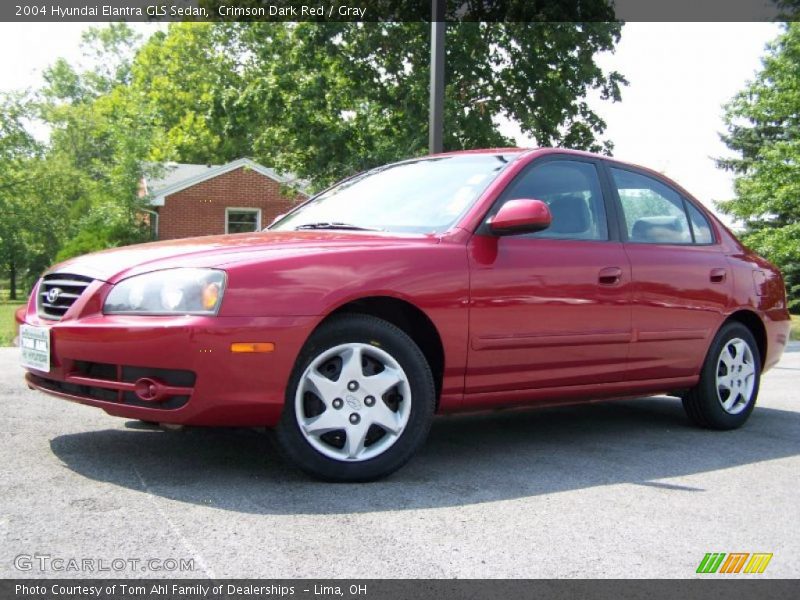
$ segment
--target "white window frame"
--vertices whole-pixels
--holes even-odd
[[[262,209],[258,208],[250,207],[226,207],[225,212],[225,233],[228,234],[229,232],[229,216],[231,212],[247,212],[251,213],[255,212],[257,216],[256,227],[256,231],[260,231],[262,228],[261,222],[262,220]]]

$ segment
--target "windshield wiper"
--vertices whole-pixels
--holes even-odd
[[[309,223],[297,226],[294,230],[343,230],[366,231],[383,231],[382,229],[370,228],[339,222],[318,222],[314,223]]]

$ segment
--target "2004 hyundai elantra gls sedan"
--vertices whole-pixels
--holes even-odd
[[[783,280],[776,268],[747,249],[685,190],[656,172],[587,153],[553,149],[498,149],[438,155],[385,166],[347,179],[298,206],[263,232],[187,239],[114,249],[70,260],[50,269],[36,285],[26,309],[19,314],[22,354],[28,385],[46,393],[101,408],[111,415],[167,424],[274,427],[282,451],[307,473],[329,480],[360,481],[382,477],[404,465],[424,441],[434,414],[661,394],[680,396],[691,420],[704,427],[727,430],[744,424],[755,406],[761,374],[780,359],[790,326]]]

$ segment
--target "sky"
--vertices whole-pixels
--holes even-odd
[[[622,38],[615,54],[602,56],[599,61],[603,67],[616,69],[628,78],[630,85],[624,90],[621,103],[597,105],[597,110],[608,123],[607,135],[616,143],[614,153],[617,158],[643,164],[660,171],[679,182],[704,203],[733,198],[732,177],[715,166],[713,158],[729,154],[718,134],[725,131],[722,105],[729,100],[751,80],[760,68],[766,44],[780,34],[780,26],[768,23],[632,23],[625,26]]]
[[[648,167],[663,173],[680,184],[716,213],[712,201],[733,198],[733,178],[730,174],[717,168],[713,159],[730,154],[718,135],[725,131],[722,105],[729,100],[753,78],[760,67],[766,44],[780,34],[780,26],[772,23],[628,23],[623,27],[621,39],[614,52],[597,55],[597,63],[606,70],[617,70],[627,78],[629,85],[623,88],[621,103],[602,102],[597,95],[589,97],[591,107],[608,123],[604,137],[613,141],[615,158]],[[511,135],[519,131],[512,124],[506,124],[504,132]],[[519,144],[526,147],[533,142],[517,135]]]
[[[615,142],[614,157],[655,169],[674,179],[713,210],[712,201],[732,198],[732,175],[716,168],[713,158],[726,155],[727,151],[718,134],[724,131],[722,105],[755,76],[767,43],[780,33],[779,25],[767,23],[628,23],[623,28],[621,40],[614,52],[597,55],[598,64],[606,70],[618,70],[631,84],[622,90],[622,102],[612,104],[590,95],[590,105],[608,122],[605,137]],[[88,24],[74,23],[0,23],[0,56],[6,57],[0,64],[0,90],[21,89],[40,85],[42,70],[60,56],[74,62],[80,58],[80,33]],[[517,137],[518,145],[533,146],[511,123],[503,123],[502,132]],[[134,25],[145,35],[155,30],[159,25],[139,23]]]

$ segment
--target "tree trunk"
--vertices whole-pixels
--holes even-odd
[[[16,266],[13,261],[9,263],[9,300],[17,300],[17,283],[16,281],[17,277]]]

